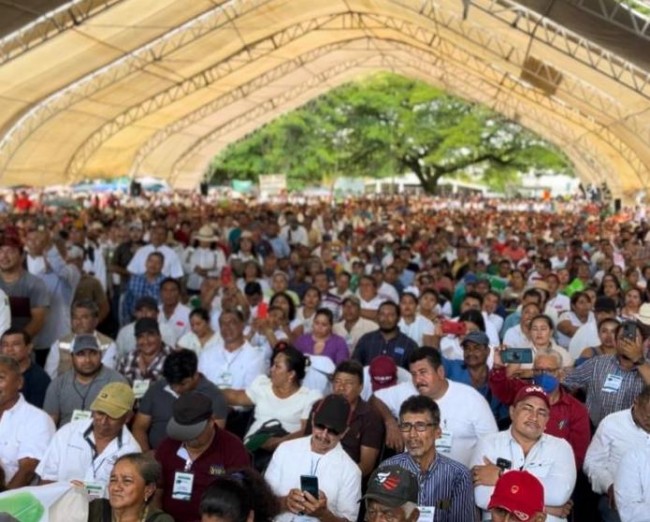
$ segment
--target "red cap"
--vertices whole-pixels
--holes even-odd
[[[546,405],[550,410],[551,406],[548,396],[540,386],[532,386],[526,386],[520,389],[517,393],[514,399],[513,404],[514,405],[526,398],[532,396],[537,397],[544,401]]]
[[[20,239],[19,234],[17,229],[13,227],[6,227],[5,229],[0,231],[0,247],[13,247],[22,251],[23,245]]]
[[[544,508],[544,491],[542,483],[533,475],[526,471],[520,471],[517,470],[504,473],[498,480],[496,484],[487,509],[500,508],[506,510],[521,521],[528,521],[537,513],[543,512]]]
[[[389,356],[385,355],[381,355],[374,358],[371,362],[369,368],[369,372],[371,379],[372,390],[375,391],[392,386],[397,383],[397,366],[394,360]]]

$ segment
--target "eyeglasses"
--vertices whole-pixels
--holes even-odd
[[[320,431],[326,431],[335,436],[339,436],[340,434],[338,431],[322,424],[314,424],[314,427]]]
[[[399,429],[401,432],[408,433],[414,428],[416,432],[425,432],[428,427],[434,426],[434,423],[417,422],[413,423],[404,422],[399,424]]]

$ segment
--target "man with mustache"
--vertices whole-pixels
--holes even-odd
[[[359,500],[361,496],[361,470],[342,448],[340,442],[348,429],[350,418],[350,406],[346,398],[341,395],[328,395],[318,404],[313,415],[311,436],[287,441],[281,444],[275,452],[265,474],[266,479],[281,502],[282,512],[276,519],[277,522],[289,522],[295,519],[331,522],[357,521],[359,507]],[[309,476],[316,477],[318,481],[318,497],[301,489],[301,476]]]
[[[570,445],[565,440],[544,433],[550,414],[550,402],[548,396],[540,386],[529,386],[519,390],[510,409],[512,424],[510,429],[482,437],[475,448],[470,464],[475,488],[474,492],[476,504],[485,511],[489,508],[489,502],[497,482],[500,476],[513,470],[522,470],[530,472],[542,482],[544,488],[545,506],[548,522],[564,522],[571,509],[570,499],[576,480],[576,467],[573,452]]]

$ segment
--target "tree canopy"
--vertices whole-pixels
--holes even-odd
[[[341,86],[311,101],[301,108],[280,117],[229,146],[212,161],[209,174],[213,182],[224,182],[230,179],[256,180],[260,174],[286,173],[290,188],[299,188],[339,176],[386,177],[412,172],[418,177],[426,191],[433,193],[442,176],[470,176],[472,180],[484,181],[496,190],[502,190],[525,172],[573,174],[573,166],[562,152],[530,131],[481,105],[470,103],[424,83],[389,73],[380,73]]]

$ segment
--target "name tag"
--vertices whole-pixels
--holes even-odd
[[[176,500],[187,501],[191,500],[194,478],[193,473],[183,472],[176,472],[174,476],[174,481],[172,493],[172,498]]]
[[[453,440],[453,433],[446,430],[442,432],[441,437],[436,440],[435,445],[438,452],[444,453],[448,453],[451,451]]]
[[[619,390],[621,386],[623,381],[623,377],[615,374],[608,374],[605,382],[603,386],[602,391],[608,393],[613,393]]]
[[[85,410],[75,409],[72,414],[71,421],[84,420],[92,419],[91,418],[92,414],[90,410]]]
[[[132,388],[136,399],[140,399],[144,396],[150,385],[151,381],[150,379],[135,379],[133,383],[133,387]]]
[[[90,500],[98,499],[104,497],[104,491],[105,487],[104,484],[96,482],[84,482],[84,487],[87,493]]]
[[[418,506],[419,511],[419,515],[418,522],[433,522],[435,513],[435,507],[431,506]]]
[[[230,388],[232,385],[232,374],[229,372],[224,372],[219,376],[219,380],[217,384],[220,387]]]

